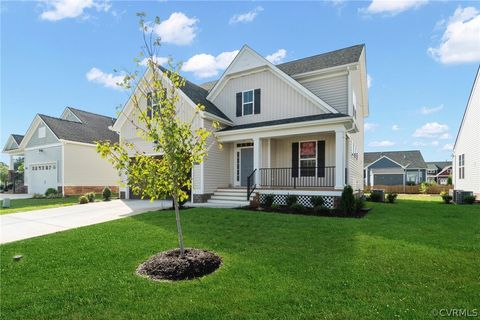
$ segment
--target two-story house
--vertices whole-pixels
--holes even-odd
[[[195,104],[200,103],[206,107],[195,124],[215,132],[216,139],[210,138],[211,147],[205,160],[193,168],[191,198],[193,202],[205,202],[221,204],[242,205],[255,193],[262,197],[266,194],[275,194],[275,202],[283,204],[288,194],[297,194],[300,202],[308,205],[310,195],[322,195],[331,207],[347,183],[355,190],[363,190],[364,117],[368,116],[368,95],[365,45],[358,45],[277,65],[272,64],[245,44],[218,81],[197,85],[188,81],[179,93],[179,118],[193,115]],[[135,126],[128,119],[133,107],[130,99],[113,127],[120,135],[120,141],[133,143],[137,148],[153,156],[162,156],[153,152],[152,146],[145,144],[136,134]],[[134,197],[127,187],[120,189],[121,195],[127,198]],[[217,121],[222,125],[218,131],[213,128],[212,121]],[[147,71],[143,79],[147,82],[152,72]],[[222,149],[216,146],[217,141],[223,145]],[[146,109],[148,102],[142,101]]]
[[[448,180],[452,175],[452,161],[441,161],[439,162],[426,162],[427,166],[427,182],[433,183],[437,183],[443,185],[448,185]]]

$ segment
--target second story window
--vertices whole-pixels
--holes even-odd
[[[249,115],[253,114],[253,104],[254,106],[253,97],[253,90],[249,90],[251,91],[247,91],[243,92],[243,115]]]
[[[458,160],[458,173],[459,179],[464,179],[465,175],[465,156],[464,154],[460,154]]]
[[[160,99],[158,92],[148,92],[147,95],[147,116],[151,118],[153,114],[153,111],[159,111],[161,106]]]

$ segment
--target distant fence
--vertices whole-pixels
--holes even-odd
[[[392,186],[386,185],[377,185],[375,186],[369,186],[365,187],[365,192],[370,192],[371,189],[382,189],[388,192],[402,193],[411,194],[420,194],[420,185],[415,185],[411,186],[407,185],[403,186],[404,185],[396,185]],[[454,187],[450,185],[432,185],[427,187],[427,194],[440,194],[440,192],[445,191],[447,192]]]

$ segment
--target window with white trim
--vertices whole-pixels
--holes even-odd
[[[46,129],[43,125],[43,127],[39,127],[38,130],[38,138],[45,138],[46,136]]]
[[[300,142],[299,149],[299,158],[300,176],[307,177],[314,177],[316,172],[317,160],[317,141],[308,141],[304,142]]]
[[[464,179],[465,175],[465,154],[460,154],[458,160],[458,171],[459,179]]]
[[[154,113],[154,111],[160,111],[161,105],[161,92],[160,94],[158,90],[156,91],[152,91],[147,93],[147,115],[151,118]]]
[[[250,90],[248,91],[244,91],[242,94],[242,105],[243,115],[249,115],[253,114],[254,104],[254,90]]]

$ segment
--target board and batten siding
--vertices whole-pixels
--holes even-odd
[[[348,172],[348,182],[354,190],[363,190],[365,181],[363,176],[364,168],[364,108],[367,106],[363,106],[361,97],[362,91],[361,75],[360,70],[350,70],[351,84],[351,97],[352,109],[355,105],[356,111],[356,116],[355,121],[359,132],[349,134],[349,143],[347,152],[348,160],[347,164]],[[352,157],[352,146],[358,154],[358,158]],[[348,98],[348,91],[347,96]]]
[[[258,72],[237,77],[228,80],[221,91],[212,102],[224,112],[236,125],[280,119],[325,113],[325,112],[286,82],[273,73],[269,70],[264,70]],[[236,117],[236,94],[243,91],[261,89],[261,110],[260,114],[256,114]]]
[[[343,75],[327,77],[326,78],[306,79],[300,80],[299,83],[301,84],[321,99],[341,113],[348,114],[348,76],[344,73]]]
[[[462,125],[459,131],[454,151],[453,168],[454,188],[460,190],[471,191],[477,194],[477,199],[480,199],[480,69],[479,67],[474,85],[471,92]],[[465,177],[462,179],[459,178],[459,156],[464,154],[464,172]]]
[[[40,122],[35,129],[26,146],[26,148],[43,146],[44,145],[52,144],[60,142],[58,140],[51,130],[42,122]],[[45,128],[45,137],[41,138],[39,138],[39,132],[38,132],[40,128]]]
[[[42,152],[39,152],[39,149],[25,150],[24,156],[25,160],[25,185],[28,185],[30,179],[31,169],[31,165],[49,163],[56,163],[57,167],[57,182],[61,185],[62,177],[62,146],[55,146],[42,148]]]
[[[231,144],[224,144],[221,150],[214,137],[211,134],[207,139],[208,154],[204,160],[204,193],[206,194],[213,193],[218,187],[228,187],[230,183],[230,153]],[[211,132],[215,131],[211,120],[204,119],[204,125],[205,129]]]

